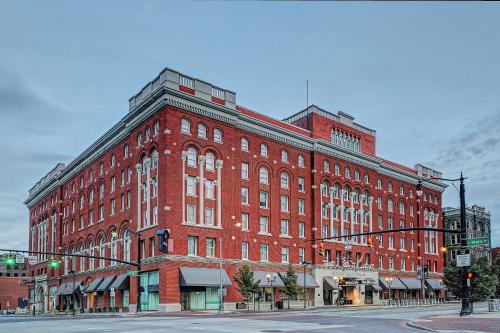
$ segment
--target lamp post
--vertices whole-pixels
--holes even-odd
[[[222,235],[219,239],[219,254],[220,258],[219,263],[219,300],[220,304],[219,305],[219,311],[223,311],[224,307],[223,306],[223,260],[222,243],[224,238],[224,234],[222,234]],[[238,222],[233,225],[237,228],[241,227],[242,223]]]
[[[273,310],[274,295],[274,291],[272,286],[276,279],[276,273],[275,273],[271,276],[270,272],[269,274],[268,272],[266,275],[267,282],[268,280],[268,285],[270,285],[271,289],[271,303],[270,310]]]
[[[390,302],[391,299],[391,287],[393,279],[394,278],[385,278],[385,280],[388,286],[388,290],[389,294],[388,296]]]
[[[336,276],[333,277],[334,283],[336,288],[339,289],[339,278]],[[341,305],[339,303],[339,290],[337,290],[337,297],[336,301],[337,305]],[[333,305],[333,301],[332,299],[332,303]],[[332,297],[333,299],[333,296]]]
[[[303,268],[303,280],[304,298],[304,309],[306,309],[307,305],[307,300],[306,283],[306,268],[309,263],[310,262],[304,261],[302,262]]]
[[[425,298],[425,292],[424,288],[425,282],[425,275],[424,271],[423,262],[424,262],[423,257],[421,241],[420,236],[421,238],[421,230],[418,230],[417,236],[417,240],[418,246],[417,244],[418,256],[418,264],[420,267],[420,284],[421,282],[420,291],[420,295],[423,301]],[[422,183],[419,178],[416,188],[417,202],[417,227],[421,228],[420,215],[421,215],[420,208],[420,199],[423,194]],[[425,237],[424,240],[425,242]]]
[[[74,317],[75,315],[76,302],[75,293],[75,270],[72,269],[69,273],[70,274],[72,274],[72,285],[73,283],[72,290],[72,294],[73,306],[72,313]]]

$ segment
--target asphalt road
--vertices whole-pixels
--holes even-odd
[[[52,317],[28,317],[0,316],[0,333],[57,333],[120,332],[124,333],[133,332],[185,332],[189,333],[236,332],[246,333],[251,332],[273,333],[278,332],[313,332],[317,333],[348,332],[372,333],[379,332],[387,333],[406,332],[418,332],[418,330],[407,327],[406,322],[420,317],[432,315],[454,313],[458,312],[458,305],[427,308],[382,309],[353,308],[344,309],[322,309],[314,311],[301,311],[274,313],[234,313],[226,314],[204,313],[190,313],[144,316],[118,316],[114,317],[104,316],[72,318],[68,316]]]

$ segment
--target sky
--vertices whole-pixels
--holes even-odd
[[[309,80],[309,102],[335,113],[340,110],[355,116],[355,121],[377,131],[377,155],[411,167],[419,163],[435,168],[448,178],[457,178],[462,170],[466,177],[466,203],[485,206],[492,213],[493,245],[500,245],[500,3],[389,2],[385,3],[365,2],[153,1],[43,1],[0,1],[0,202],[0,248],[28,248],[28,210],[23,204],[31,187],[59,162],[68,163],[128,112],[128,99],[167,66],[236,92],[238,104],[280,119],[306,108],[306,80]],[[459,206],[458,191],[450,185],[443,195],[444,206]]]

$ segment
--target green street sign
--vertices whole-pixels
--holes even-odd
[[[467,246],[485,245],[488,245],[489,243],[488,239],[483,237],[484,238],[480,238],[468,239],[467,242]]]
[[[137,276],[139,275],[139,271],[129,271],[128,270],[127,275],[132,276]]]

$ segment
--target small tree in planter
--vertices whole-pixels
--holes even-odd
[[[238,286],[238,290],[248,304],[250,298],[254,293],[258,292],[259,288],[260,281],[254,281],[253,276],[253,272],[248,265],[242,265],[237,272],[233,277],[234,280]],[[248,305],[246,309],[249,309]]]
[[[291,264],[290,264],[287,271],[285,275],[282,279],[285,287],[284,288],[285,295],[287,296],[288,309],[290,309],[290,299],[292,298],[296,298],[299,292],[298,286],[297,283],[297,277]]]

